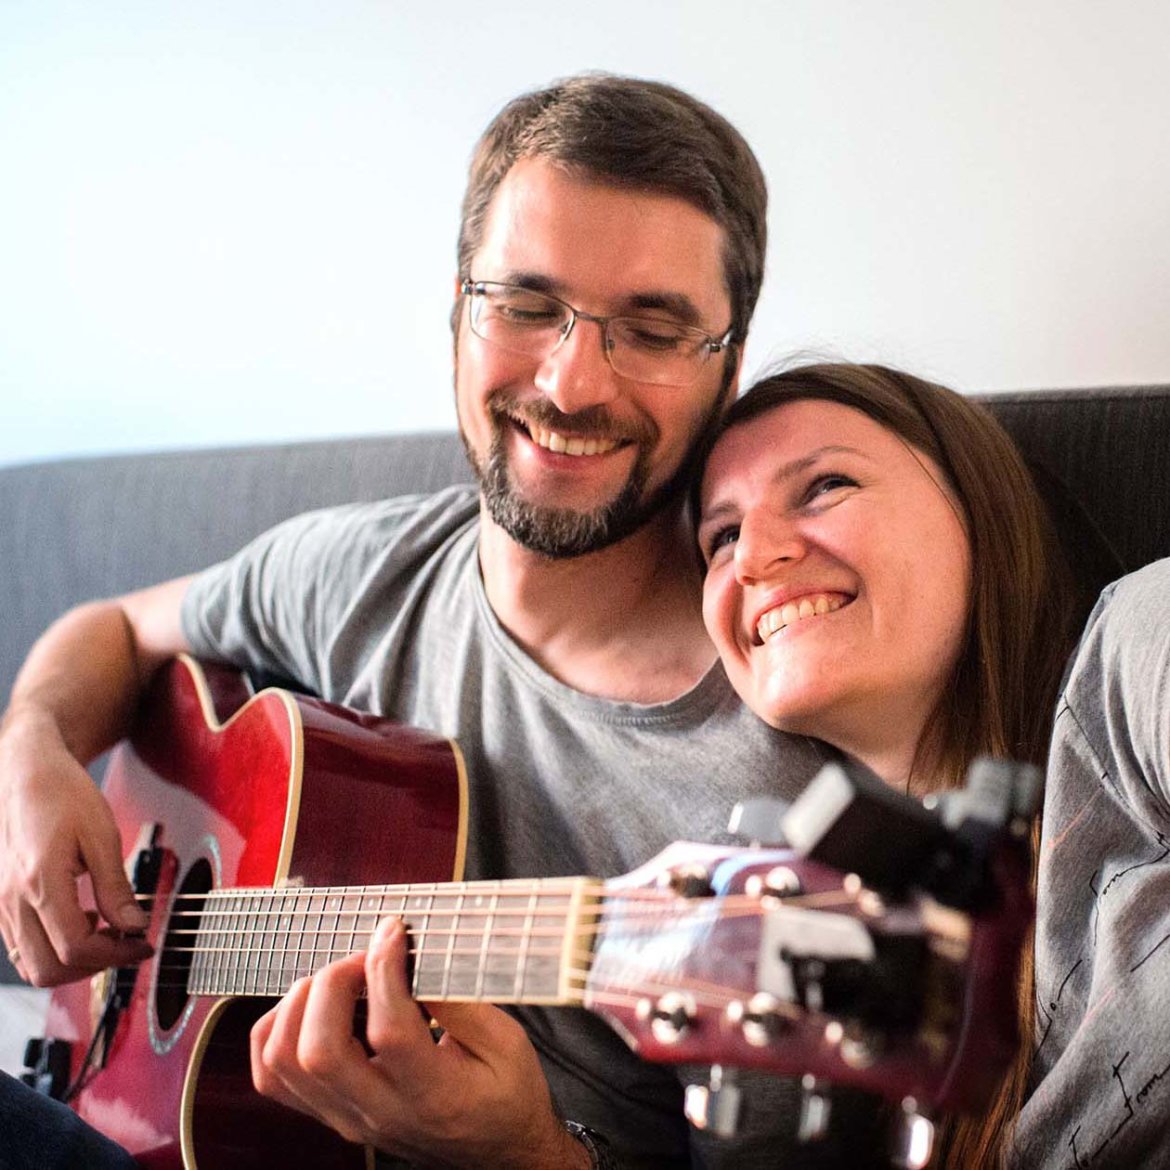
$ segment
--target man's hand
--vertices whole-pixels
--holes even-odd
[[[84,604],[64,615],[34,645],[13,686],[11,705],[0,724],[0,932],[16,969],[34,984],[50,986],[91,974],[106,967],[132,964],[152,953],[145,941],[123,935],[144,930],[148,919],[137,907],[123,868],[120,840],[110,809],[82,766],[125,735],[144,685],[162,661],[188,649],[180,621],[181,602],[190,579],[181,578],[118,598]],[[91,881],[98,914],[82,911],[77,882],[86,873]]]
[[[278,1006],[255,1023],[251,1038],[253,1080],[260,1092],[321,1120],[345,1137],[428,1166],[509,1168],[513,1170],[588,1170],[589,1155],[558,1122],[536,1053],[519,1024],[497,1008],[476,1004],[433,1005],[433,1015],[446,1031],[436,1045],[418,1004],[411,999],[406,979],[407,931],[399,918],[380,923],[367,953],[350,956],[297,983]],[[353,1032],[354,1011],[363,987],[368,993],[367,1050]]]
[[[125,937],[123,932],[142,932],[148,918],[137,906],[123,867],[119,835],[110,810],[91,778],[65,747],[51,719],[13,709],[0,732],[0,930],[19,974],[38,986],[52,986],[110,967],[134,964],[151,954],[151,947],[141,938]],[[78,892],[78,878],[87,871],[90,877],[99,914],[82,911]]]

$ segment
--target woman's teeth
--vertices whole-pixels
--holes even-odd
[[[821,593],[809,595],[801,598],[797,601],[789,602],[770,610],[761,616],[757,623],[756,632],[762,643],[766,642],[769,638],[790,625],[798,621],[836,611],[845,604],[845,597],[840,594]]]

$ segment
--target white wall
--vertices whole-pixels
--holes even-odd
[[[587,67],[669,79],[710,101],[742,128],[759,152],[772,190],[770,270],[747,358],[748,370],[800,346],[899,363],[970,390],[1170,380],[1170,67],[1170,6],[1163,0],[723,0],[594,0],[571,5],[337,0],[167,4],[157,0],[0,0],[0,464],[77,453],[451,426],[448,317],[459,197],[471,143],[501,102],[518,91]]]

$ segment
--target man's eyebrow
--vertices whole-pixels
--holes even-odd
[[[626,294],[618,299],[612,313],[603,315],[622,315],[650,310],[664,313],[683,324],[699,326],[702,322],[702,315],[693,300],[684,293],[667,290],[645,290]],[[569,289],[562,283],[542,273],[522,270],[513,270],[505,273],[499,278],[500,282],[551,295],[570,303]]]
[[[684,324],[697,326],[702,323],[702,316],[694,302],[684,293],[657,290],[634,293],[623,299],[629,310],[649,310],[665,312],[673,318]]]
[[[540,273],[528,271],[520,270],[516,271],[507,271],[495,279],[500,283],[512,285],[533,291],[560,297],[564,291],[563,287],[550,277]]]

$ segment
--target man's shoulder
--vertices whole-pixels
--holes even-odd
[[[451,485],[436,492],[401,495],[372,501],[349,503],[307,514],[327,522],[343,524],[387,524],[409,525],[417,523],[462,525],[478,514],[479,493],[473,484]]]
[[[478,518],[478,493],[473,485],[455,485],[434,493],[408,495],[336,505],[300,514],[274,529],[272,535],[275,539],[345,547],[356,550],[365,545],[384,549],[390,543],[422,544],[440,543],[453,533],[466,530]]]

